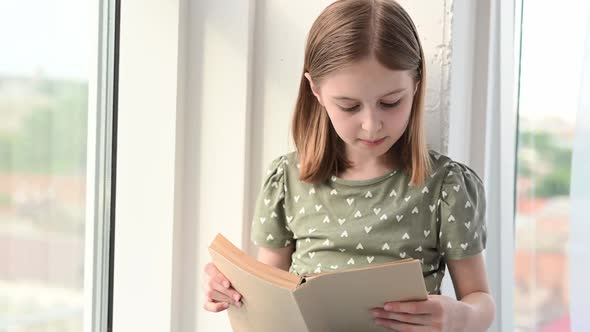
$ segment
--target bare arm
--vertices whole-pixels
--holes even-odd
[[[448,260],[448,267],[451,275],[455,290],[457,299],[466,304],[468,309],[468,313],[462,322],[464,325],[462,331],[484,331],[488,329],[495,317],[495,304],[493,299],[490,294],[483,257],[481,254],[459,260]]]
[[[262,262],[268,265],[274,266],[284,270],[288,271],[291,265],[291,256],[294,251],[294,245],[282,248],[269,248],[259,247],[257,259]]]

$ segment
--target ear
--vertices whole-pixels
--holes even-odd
[[[310,74],[307,72],[305,73],[304,74],[305,78],[307,79],[311,88],[312,92],[317,99],[319,103],[323,106],[324,106],[323,102],[322,102],[318,87],[314,84]]]

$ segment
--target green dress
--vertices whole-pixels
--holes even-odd
[[[440,285],[445,272],[445,260],[455,260],[478,254],[485,249],[486,242],[485,209],[485,195],[482,181],[472,169],[434,151],[429,151],[433,167],[423,186],[409,186],[409,176],[402,171],[397,171],[369,180],[346,180],[333,176],[325,184],[313,185],[299,180],[298,161],[296,151],[273,160],[268,170],[257,201],[251,229],[251,238],[256,246],[275,248],[295,245],[290,272],[296,274],[316,273],[334,270],[363,267],[408,258],[420,259],[427,290],[431,294],[440,294]]]

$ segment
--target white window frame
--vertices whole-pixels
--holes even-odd
[[[181,238],[183,153],[184,85],[185,78],[184,57],[187,0],[121,0],[120,19],[117,139],[114,269],[113,284],[112,331],[179,331],[180,293],[180,254]]]
[[[115,0],[100,1],[100,0],[91,1],[90,19],[88,23],[90,34],[91,55],[89,71],[88,98],[86,184],[84,278],[84,291],[83,328],[85,332],[108,331],[110,279],[111,232],[112,174],[114,90],[115,30]]]
[[[515,45],[520,16],[521,0],[483,0],[475,2],[467,0],[457,0],[452,3],[454,7],[453,40],[453,59],[451,73],[451,109],[449,118],[449,155],[455,159],[470,165],[484,179],[487,196],[487,218],[488,239],[485,257],[491,291],[496,303],[496,318],[489,331],[510,331],[514,330],[513,317],[514,210],[516,136],[517,126],[516,94],[517,64],[519,46]]]

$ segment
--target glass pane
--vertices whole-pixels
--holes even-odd
[[[0,331],[12,332],[55,331],[65,332],[82,331],[84,263],[85,194],[87,111],[89,52],[88,2],[72,0],[21,0],[0,2],[0,72]]]
[[[517,161],[515,240],[515,263],[514,288],[515,330],[520,331],[570,331],[572,326],[571,311],[574,304],[571,299],[572,289],[569,272],[572,255],[570,239],[574,230],[572,226],[572,193],[570,189],[572,170],[572,157],[575,137],[579,137],[581,128],[576,126],[582,98],[589,95],[588,89],[582,89],[583,68],[590,63],[590,55],[585,49],[588,32],[590,5],[587,1],[570,0],[559,3],[546,0],[538,1],[524,1],[522,15],[522,39],[519,108],[519,123]]]
[[[571,193],[572,211],[569,249],[569,258],[571,262],[590,262],[590,248],[588,241],[590,234],[590,213],[587,209],[590,205],[590,178],[587,173],[590,168],[590,35],[590,19],[587,25],[584,55],[583,74],[580,100],[576,120],[576,131],[573,150],[572,163]],[[570,264],[569,268],[570,280],[570,306],[571,326],[573,331],[590,331],[590,321],[587,317],[590,304],[590,287],[588,287],[588,278],[590,274],[590,268],[584,264]]]

